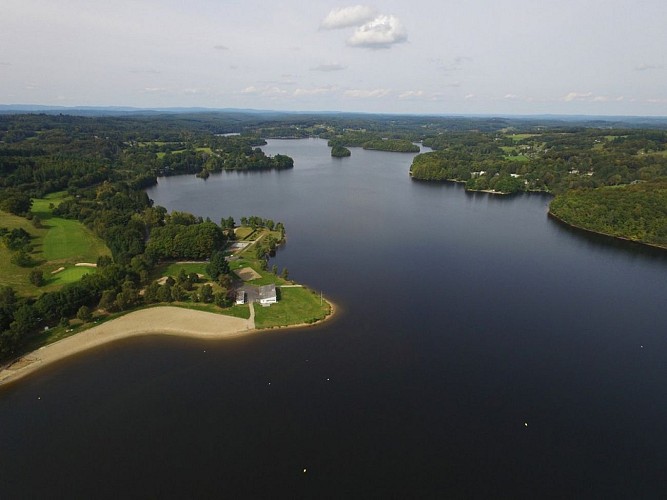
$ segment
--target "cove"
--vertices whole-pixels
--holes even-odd
[[[296,164],[292,171],[212,174],[206,181],[190,176],[163,178],[147,193],[157,204],[214,219],[257,215],[285,223],[288,242],[269,263],[288,268],[292,278],[332,298],[341,312],[329,323],[307,329],[276,331],[220,342],[154,337],[121,341],[56,364],[0,391],[0,491],[7,496],[71,496],[388,497],[652,497],[665,490],[667,381],[667,262],[663,256],[628,245],[611,244],[567,229],[546,217],[550,197],[535,195],[504,197],[465,193],[461,186],[413,182],[408,175],[412,155],[353,149],[351,158],[331,159],[325,140],[270,140],[264,152],[292,155]]]

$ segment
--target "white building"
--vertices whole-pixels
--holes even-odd
[[[259,300],[260,304],[264,306],[269,306],[270,304],[277,303],[277,294],[275,284],[271,284],[258,287],[258,292]]]

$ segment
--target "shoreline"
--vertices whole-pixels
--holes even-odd
[[[253,318],[245,319],[209,312],[172,306],[158,306],[132,311],[117,318],[92,327],[23,355],[0,368],[0,387],[17,381],[35,372],[44,367],[84,351],[127,338],[152,335],[168,335],[209,340],[218,340],[235,338],[269,330],[297,328],[319,325],[333,317],[338,309],[331,301],[327,300],[331,312],[321,320],[314,323],[265,328],[259,329],[255,327]]]
[[[667,251],[667,247],[651,243],[610,234],[590,229],[570,223],[556,215],[549,209],[547,213],[548,217],[565,226],[575,230],[590,234],[623,242],[638,245],[652,249]]]

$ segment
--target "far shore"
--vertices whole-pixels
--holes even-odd
[[[130,337],[160,334],[205,339],[226,339],[243,336],[260,331],[268,331],[272,329],[255,329],[253,313],[249,319],[245,319],[208,312],[171,306],[157,306],[131,312],[38,349],[21,357],[5,367],[0,367],[0,386],[20,379],[52,363],[81,352],[105,344]],[[307,324],[285,326],[280,329],[304,327],[322,323],[334,315],[336,308],[332,302],[326,301],[330,304],[331,312],[326,318],[311,325]]]

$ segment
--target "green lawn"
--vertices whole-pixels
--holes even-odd
[[[248,239],[249,236],[255,232],[253,228],[245,226],[241,227],[239,227],[234,230],[237,240],[242,241]]]
[[[47,285],[58,285],[58,286],[78,281],[86,274],[90,274],[96,272],[96,268],[86,267],[70,267],[55,274],[45,274],[45,278],[47,281]]]
[[[223,309],[213,304],[198,303],[190,302],[173,302],[165,305],[181,307],[186,309],[190,309],[237,317],[243,319],[249,319],[250,315],[249,307],[247,304],[241,305],[235,305]]]
[[[512,134],[509,136],[513,141],[518,142],[528,138],[533,137],[538,134],[533,134],[525,133],[523,134]]]
[[[181,270],[185,270],[186,274],[195,273],[202,274],[208,277],[206,270],[208,263],[204,262],[190,263],[179,263],[173,262],[171,263],[165,263],[158,266],[155,271],[155,275],[156,279],[165,276],[171,276],[175,278],[178,276]]]
[[[505,159],[510,161],[519,162],[527,162],[531,160],[526,156],[522,155],[515,156],[511,156],[507,155],[509,156],[505,156]]]
[[[279,302],[268,307],[263,307],[258,304],[254,305],[255,313],[255,323],[257,328],[268,328],[280,326],[286,326],[307,323],[312,323],[319,320],[324,319],[330,310],[329,304],[325,300],[320,305],[320,295],[306,288],[296,288],[280,288]]]
[[[42,227],[36,229],[28,219],[0,212],[0,226],[11,229],[22,228],[32,235],[33,251],[31,255],[36,262],[33,268],[22,268],[11,263],[12,252],[0,244],[0,282],[13,288],[21,295],[37,295],[43,291],[53,290],[67,283],[78,280],[84,274],[96,271],[92,268],[73,266],[79,262],[88,262],[95,263],[100,255],[111,255],[106,245],[81,223],[53,216],[50,205],[56,206],[65,199],[66,193],[52,193],[45,198],[33,200],[32,213],[42,221]],[[29,283],[29,274],[34,269],[42,271],[47,284],[39,289]],[[52,276],[51,272],[64,266],[65,270]]]
[[[71,263],[84,262],[95,263],[100,255],[110,255],[110,251],[102,241],[80,222],[53,216],[50,204],[57,206],[64,198],[64,193],[53,193],[45,198],[33,200],[32,213],[40,218],[44,227],[47,231],[42,240],[41,257],[47,261],[66,261]]]

